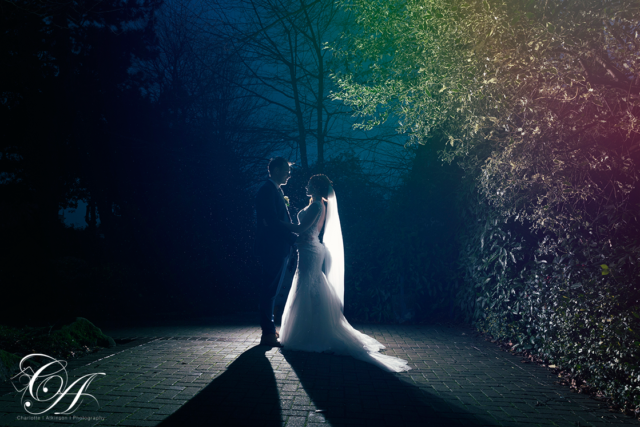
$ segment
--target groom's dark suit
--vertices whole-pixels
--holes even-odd
[[[273,307],[282,275],[290,254],[291,246],[295,243],[297,236],[282,225],[279,221],[291,221],[281,190],[271,180],[267,180],[258,192],[256,201],[257,229],[256,251],[262,265],[262,275],[260,295],[260,321],[263,335],[275,333],[275,326],[273,320]]]

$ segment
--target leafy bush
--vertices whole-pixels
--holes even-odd
[[[115,341],[110,337],[103,334],[101,330],[88,320],[78,317],[75,321],[60,328],[46,327],[13,327],[0,325],[0,361],[0,380],[8,380],[11,373],[15,371],[21,358],[31,353],[42,353],[52,357],[67,359],[75,357],[80,357],[90,352],[96,351],[102,347],[115,347]]]
[[[640,260],[639,186],[640,80],[639,45],[640,8],[633,2],[604,0],[486,1],[447,0],[391,2],[344,0],[343,5],[356,16],[356,22],[335,49],[344,66],[335,77],[342,90],[334,96],[353,106],[367,128],[395,116],[415,143],[430,144],[433,134],[442,134],[449,144],[441,153],[443,159],[458,164],[467,174],[458,202],[461,217],[459,271],[465,283],[457,293],[457,307],[480,328],[565,367],[625,406],[640,406],[640,348],[638,335]]]

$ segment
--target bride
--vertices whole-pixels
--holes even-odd
[[[280,341],[286,350],[298,350],[316,352],[327,352],[342,355],[348,355],[360,360],[374,364],[387,371],[399,372],[411,369],[407,361],[378,353],[385,347],[375,339],[356,330],[348,323],[343,314],[344,296],[344,250],[336,197],[329,178],[321,174],[310,177],[306,194],[311,197],[310,204],[298,213],[298,225],[282,222],[289,230],[299,234],[297,241],[299,253],[298,264],[283,313],[280,331]],[[318,237],[324,225],[324,244],[320,242]]]

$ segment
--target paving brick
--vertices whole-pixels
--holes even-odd
[[[152,403],[140,402],[135,400],[125,405],[128,407],[136,408],[157,409],[161,408],[163,405],[159,403]]]
[[[110,414],[105,414],[105,419],[101,424],[111,425],[115,425],[119,423],[130,415],[130,413],[112,413]]]
[[[15,415],[17,414],[1,414],[0,412],[0,425],[3,426],[18,426],[22,425],[23,426],[28,422],[18,418],[20,416],[24,414]],[[42,421],[34,421],[34,423],[39,423]]]
[[[104,405],[106,406],[101,407],[101,408],[104,412],[115,413],[124,413],[129,415],[135,412],[139,408],[135,408],[124,406]]]
[[[377,339],[386,346],[384,353],[408,359],[413,370],[398,374],[386,373],[369,364],[347,357],[259,348],[260,329],[254,320],[248,321],[215,322],[157,327],[102,328],[114,338],[145,337],[139,344],[134,343],[94,365],[83,366],[74,361],[76,368],[69,371],[70,378],[97,371],[107,374],[94,382],[89,392],[95,395],[102,407],[94,412],[106,418],[99,426],[133,425],[138,426],[155,426],[184,406],[184,412],[229,414],[225,420],[236,426],[278,425],[285,426],[444,426],[574,426],[577,420],[582,426],[637,425],[635,420],[606,412],[606,408],[584,396],[572,394],[553,382],[557,379],[549,370],[533,364],[522,364],[518,358],[473,335],[469,329],[422,325],[353,325],[358,329]],[[0,396],[0,425],[28,425],[16,423],[15,416],[24,412],[14,394]],[[55,426],[66,425],[56,421]]]
[[[296,417],[292,416],[288,418],[286,423],[286,427],[304,427],[306,422],[306,418],[304,417]]]
[[[168,404],[162,406],[157,410],[154,412],[157,414],[162,415],[166,414],[169,415],[173,413],[179,409],[182,405],[176,404]]]
[[[133,414],[128,417],[127,418],[127,419],[136,420],[143,420],[150,416],[155,414],[157,410],[158,409],[142,408],[138,408]]]
[[[119,423],[118,426],[124,426],[145,427],[153,427],[157,425],[159,423],[156,421],[146,421],[134,419],[133,420],[127,419]]]
[[[154,421],[159,422],[167,418],[170,415],[164,414],[157,414],[157,413],[149,416],[144,420],[149,421]]]

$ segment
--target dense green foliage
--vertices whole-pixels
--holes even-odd
[[[640,224],[637,219],[640,197],[638,185],[640,92],[639,38],[640,10],[636,2],[616,1],[416,1],[386,2],[347,0],[342,3],[359,19],[335,48],[344,65],[335,77],[342,90],[334,96],[352,106],[368,128],[395,116],[415,143],[428,144],[432,134],[444,134],[448,146],[440,152],[443,160],[457,163],[466,174],[459,195],[460,221],[458,271],[464,282],[457,295],[459,313],[493,335],[516,343],[572,371],[624,405],[640,405],[640,349],[638,287],[640,280]]]

